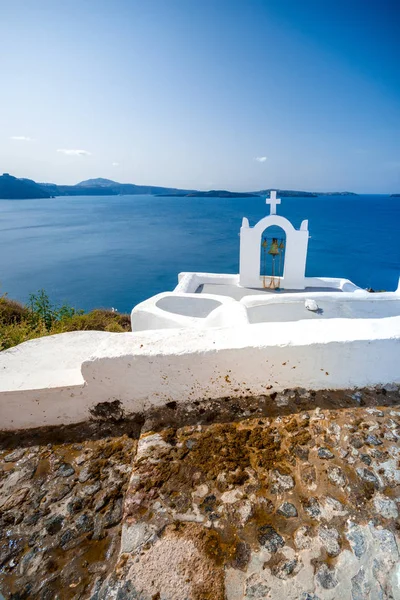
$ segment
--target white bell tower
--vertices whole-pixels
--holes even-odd
[[[276,214],[277,205],[281,203],[280,199],[276,197],[276,191],[270,191],[270,198],[266,198],[266,203],[270,205],[270,214],[259,221],[254,227],[250,227],[248,219],[244,216],[240,232],[240,265],[239,282],[242,287],[258,288],[262,287],[262,279],[260,275],[260,256],[261,240],[264,230],[271,226],[280,226],[286,233],[286,245],[283,275],[280,280],[280,287],[285,289],[300,290],[305,289],[305,273],[309,234],[308,229],[308,220],[303,221],[299,230],[295,229],[288,219]]]

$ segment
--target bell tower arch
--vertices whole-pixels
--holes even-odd
[[[240,232],[240,263],[239,282],[242,287],[262,288],[260,273],[260,247],[262,235],[265,229],[275,225],[282,228],[286,235],[286,246],[283,276],[281,280],[280,287],[287,289],[305,289],[305,273],[309,234],[307,220],[303,221],[299,230],[295,229],[288,219],[276,214],[276,206],[282,202],[276,196],[276,192],[271,190],[270,197],[265,202],[270,205],[270,214],[259,221],[254,227],[250,227],[248,219],[244,216]]]

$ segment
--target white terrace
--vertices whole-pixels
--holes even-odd
[[[370,294],[345,278],[305,277],[309,233],[307,220],[303,220],[299,230],[295,229],[288,219],[275,213],[281,201],[273,190],[266,202],[270,207],[270,214],[259,221],[254,227],[250,227],[248,219],[244,216],[240,232],[240,274],[198,273],[179,273],[179,282],[174,291],[161,293],[137,305],[131,312],[132,331],[185,327],[197,327],[202,328],[232,326],[268,322],[282,322],[309,319],[316,320],[338,318],[381,318],[400,315],[400,292]],[[278,238],[277,227],[284,233],[284,238]],[[268,237],[268,230],[272,230],[272,236]]]
[[[119,412],[130,414],[173,401],[188,404],[206,399],[264,395],[287,388],[300,387],[308,389],[343,389],[400,382],[400,291],[370,294],[346,279],[305,276],[308,241],[308,221],[303,221],[298,231],[283,217],[275,213],[280,200],[271,192],[270,213],[252,228],[244,217],[240,233],[240,274],[181,273],[176,290],[157,295],[134,307],[131,315],[132,333],[78,332],[62,334],[30,341],[0,354],[0,429],[14,429],[75,423],[89,419],[98,403],[117,403]]]

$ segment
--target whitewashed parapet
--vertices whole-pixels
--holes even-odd
[[[178,285],[175,287],[174,292],[187,293],[195,293],[201,285],[208,284],[233,285],[238,285],[239,281],[239,275],[237,274],[204,273],[198,272],[183,272],[178,274]]]
[[[0,393],[0,429],[9,430],[80,422],[91,418],[93,410],[100,403],[118,402],[126,415],[172,401],[189,404],[207,398],[234,397],[264,394],[292,387],[303,387],[307,389],[342,389],[395,382],[400,382],[400,317],[389,317],[382,319],[338,319],[262,324],[200,330],[186,329],[150,331],[140,333],[110,334],[91,355],[80,359],[79,364],[83,383],[78,384],[74,370],[71,374],[71,386],[65,377],[62,386],[50,385],[45,371],[36,380],[34,387],[26,385],[23,374]],[[61,366],[62,358],[60,343],[64,338],[70,347],[73,334],[62,334],[38,340],[53,359],[47,365],[48,371]],[[0,367],[3,373],[12,357],[10,350],[0,354]],[[30,361],[30,346],[24,344],[19,347],[20,358]],[[58,339],[55,353],[53,337]]]

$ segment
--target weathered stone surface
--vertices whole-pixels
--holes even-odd
[[[383,389],[387,392],[395,392],[399,391],[399,385],[395,383],[388,383],[384,385],[382,389]]]
[[[45,522],[45,526],[46,530],[49,535],[53,535],[57,533],[61,530],[63,521],[64,521],[64,517],[61,515],[53,515],[53,516],[46,520]]]
[[[317,582],[322,588],[327,589],[331,589],[337,586],[338,581],[335,570],[329,568],[326,564],[322,564],[319,568],[316,574],[316,578]]]
[[[304,484],[311,491],[316,489],[317,479],[317,472],[316,468],[312,465],[308,464],[303,467],[301,471],[301,479]]]
[[[366,444],[372,445],[375,446],[382,445],[383,442],[373,434],[368,434],[365,439]]]
[[[363,528],[355,524],[352,524],[349,529],[346,535],[349,541],[353,551],[356,557],[359,558],[365,553],[367,547],[367,543],[365,535]]]
[[[85,513],[83,514],[82,514],[76,519],[75,524],[76,529],[81,533],[87,533],[93,531],[93,518],[90,514]]]
[[[366,576],[365,571],[362,566],[355,576],[351,579],[352,585],[351,592],[352,596],[352,600],[367,600],[370,596],[370,587],[366,580]]]
[[[86,482],[91,478],[92,474],[92,469],[90,464],[86,464],[81,470],[78,478],[79,482],[84,483]]]
[[[264,583],[260,581],[260,577],[253,573],[246,582],[245,596],[245,600],[262,600],[268,597],[270,592],[270,587]]]
[[[273,575],[278,578],[285,580],[292,575],[298,563],[297,559],[293,559],[291,560],[282,560],[271,569]]]
[[[356,435],[350,438],[350,443],[354,448],[359,449],[363,447],[364,445],[364,441],[360,435]]]
[[[339,535],[338,531],[334,528],[320,527],[318,531],[319,538],[327,551],[328,555],[333,556],[337,556],[340,552]]]
[[[5,512],[11,509],[15,508],[20,505],[24,502],[29,493],[29,488],[22,488],[17,490],[8,496],[4,498],[4,500],[0,502],[0,509]]]
[[[284,539],[277,532],[273,527],[269,525],[265,525],[259,529],[258,540],[260,545],[264,547],[271,552],[276,552],[279,548],[284,546]]]
[[[377,490],[380,487],[378,478],[376,476],[372,471],[365,468],[357,468],[356,471],[358,475],[361,479],[367,483],[371,483]]]
[[[267,398],[239,400],[203,404],[183,417],[179,407],[169,408],[158,422],[155,413],[146,418],[138,456],[133,457],[136,444],[128,435],[103,437],[69,444],[55,443],[24,447],[12,460],[0,462],[0,506],[0,532],[6,532],[0,540],[0,586],[5,600],[23,592],[27,598],[64,600],[132,600],[314,600],[391,598],[398,600],[399,540],[397,527],[400,474],[399,463],[400,411],[392,405],[381,405],[391,394],[375,396],[375,390],[362,390],[363,408],[346,392],[301,393],[290,390],[282,394],[286,403],[279,407]],[[0,453],[0,461],[15,450]]]
[[[370,465],[372,461],[370,456],[367,454],[362,454],[361,453],[360,458],[365,464]]]
[[[399,556],[399,552],[396,540],[393,532],[387,529],[377,528],[370,526],[371,528],[372,534],[379,548],[385,556],[393,558],[395,560],[397,560]]]
[[[397,505],[395,501],[380,494],[376,494],[374,497],[374,505],[376,512],[386,519],[397,519],[398,515],[399,515]]]
[[[346,483],[346,477],[343,471],[340,467],[336,466],[332,467],[330,467],[328,471],[328,477],[331,482],[335,485],[339,487],[344,487]]]
[[[288,502],[284,502],[284,503],[280,505],[277,511],[278,513],[279,514],[287,518],[296,517],[297,517],[298,513],[296,507],[292,504]]]
[[[116,561],[119,548],[119,526],[111,523],[119,523],[122,510],[120,505],[108,521],[109,528],[103,529],[102,522],[106,506],[95,513],[102,519],[94,523],[94,493],[99,490],[102,482],[111,490],[115,484],[108,481],[122,481],[121,485],[114,490],[118,498],[127,486],[129,474],[121,472],[120,467],[131,462],[137,443],[125,435],[119,438],[89,440],[79,445],[71,444],[44,444],[33,449],[28,446],[12,452],[0,452],[0,589],[5,600],[30,598],[40,600],[70,600],[87,597],[96,579],[104,580]],[[87,494],[87,486],[79,481],[80,470],[86,466],[93,479],[90,484],[94,486],[93,493]],[[85,461],[76,461],[74,456],[87,456]],[[36,466],[32,465],[33,455],[36,455]],[[8,461],[1,459],[11,457]]]
[[[26,448],[21,448],[5,455],[3,459],[5,463],[14,462],[18,461],[19,459],[23,457],[26,452]]]
[[[71,464],[66,463],[62,463],[58,469],[57,471],[57,475],[64,477],[68,477],[74,474],[75,470]]]
[[[278,471],[274,471],[271,475],[271,483],[272,481],[271,492],[274,494],[278,494],[291,489],[294,487],[294,480],[290,475],[286,475],[282,474]]]
[[[334,458],[334,454],[327,448],[319,448],[318,451],[318,457],[322,459],[332,459]]]
[[[336,499],[329,496],[324,499],[323,515],[325,519],[329,520],[334,517],[339,516],[344,516],[347,512],[342,503]]]
[[[127,576],[127,580],[132,582],[138,598],[166,598],[173,600],[211,598],[218,600],[224,600],[224,571],[213,558],[207,532],[202,530],[198,524],[184,524],[178,532],[173,526],[166,529],[161,539],[157,539],[141,557],[139,561],[129,561]],[[131,591],[129,598],[135,598]]]
[[[101,485],[99,481],[96,481],[94,484],[85,486],[81,488],[81,493],[84,497],[87,496],[92,496],[98,492],[101,488]]]
[[[297,549],[307,549],[311,547],[312,541],[312,529],[308,526],[301,526],[295,533],[294,538],[294,542]]]
[[[318,501],[316,497],[311,497],[310,499],[303,504],[304,511],[312,518],[314,519],[318,519],[321,515],[321,511],[320,506]]]

